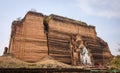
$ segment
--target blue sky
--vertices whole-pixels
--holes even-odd
[[[120,42],[120,4],[120,0],[0,0],[0,55],[2,55],[4,47],[9,45],[10,34],[11,30],[11,25],[12,21],[19,17],[23,18],[27,12],[28,11],[32,9],[34,9],[38,12],[40,12],[47,15],[52,14],[56,14],[67,17],[74,19],[83,21],[87,23],[88,24],[96,26],[97,35],[103,39],[107,42],[110,48],[112,54],[115,55],[120,54],[119,52],[117,52],[118,45]]]

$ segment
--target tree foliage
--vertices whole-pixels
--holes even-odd
[[[116,56],[109,61],[111,62],[107,65],[110,66],[111,66],[111,67],[116,69],[120,69],[120,55],[118,55]]]

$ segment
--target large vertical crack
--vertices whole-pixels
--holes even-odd
[[[51,16],[46,16],[44,19],[43,23],[44,25],[44,32],[46,35],[47,42],[48,52],[48,56],[49,54],[49,41],[48,37],[49,29],[49,21],[51,18]]]

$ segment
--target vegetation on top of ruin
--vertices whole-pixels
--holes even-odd
[[[46,23],[47,21],[47,24],[49,20],[52,19],[63,22],[75,24],[80,25],[86,26],[95,27],[92,25],[88,25],[87,23],[77,20],[72,19],[65,17],[53,14],[52,14],[48,16],[45,15],[36,11],[35,9],[31,9],[31,11],[30,9],[26,15],[29,14],[33,14],[38,16],[42,16],[46,18],[44,19]],[[16,21],[21,21],[22,19],[23,18],[20,17],[16,18],[15,22]],[[25,17],[26,17],[26,16],[25,15]],[[23,19],[24,21],[24,18]]]
[[[75,20],[74,21],[76,24],[87,25],[87,23],[81,21]]]
[[[51,16],[46,16],[44,19],[44,23],[47,23],[48,25],[50,18],[51,20]]]
[[[53,14],[50,15],[52,19],[57,20],[63,22],[75,24],[86,26],[88,26],[87,23],[80,21],[72,19],[65,17]]]

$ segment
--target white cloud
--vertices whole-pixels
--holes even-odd
[[[78,5],[81,11],[82,11],[89,15],[99,16],[109,18],[120,18],[120,3],[119,5],[120,1],[120,0],[77,0]]]

